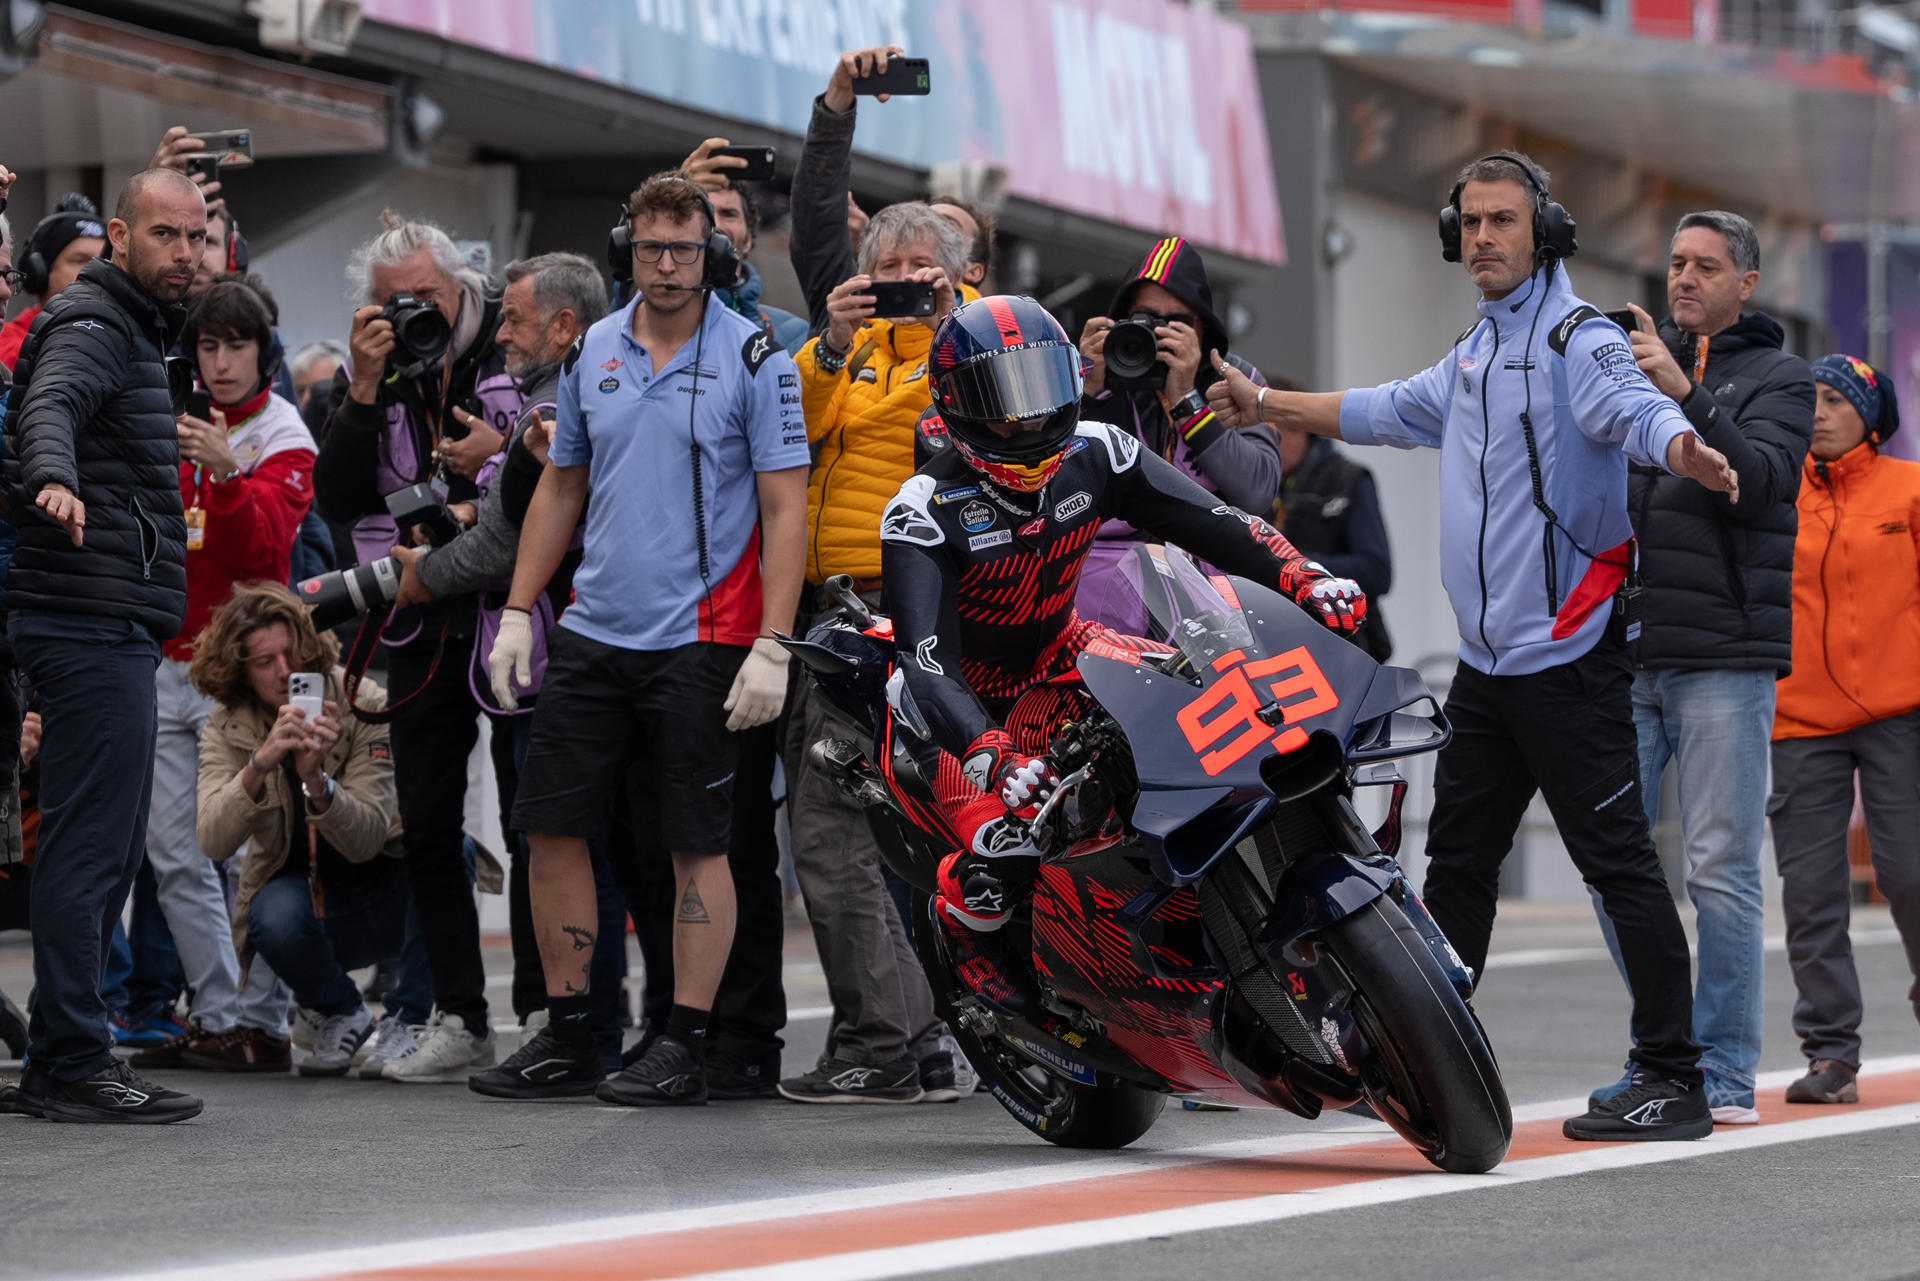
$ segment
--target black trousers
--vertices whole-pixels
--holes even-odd
[[[1535,791],[1543,792],[1570,857],[1615,927],[1632,999],[1633,1061],[1655,1072],[1691,1085],[1700,1083],[1699,1047],[1691,1038],[1692,984],[1688,944],[1653,845],[1639,792],[1637,743],[1631,708],[1632,668],[1621,646],[1605,639],[1575,662],[1523,676],[1488,676],[1460,663],[1445,709],[1455,736],[1438,757],[1424,896],[1430,911],[1466,964],[1478,974],[1484,969],[1496,908],[1499,871]]]
[[[438,621],[430,615],[423,635],[410,645],[388,651],[388,693],[393,702],[423,691],[397,714],[391,725],[391,738],[409,881],[433,976],[435,1004],[443,1013],[460,1016],[470,1033],[485,1034],[488,1015],[477,911],[463,856],[464,806],[468,758],[478,738],[478,708],[467,680],[474,641],[471,634],[450,636],[438,668],[428,682]]]
[[[787,1013],[782,973],[784,925],[783,891],[779,876],[772,783],[779,732],[779,721],[741,734],[739,767],[735,781],[729,863],[734,881],[738,916],[734,941],[712,1013],[709,1043],[748,1059],[779,1055]],[[675,890],[671,859],[656,824],[646,821],[648,770],[640,761],[632,774],[635,819],[631,859],[623,857],[624,840],[615,840],[612,859],[625,884],[645,967],[644,1019],[653,1030],[663,1028],[671,1012],[674,978],[671,945]]]

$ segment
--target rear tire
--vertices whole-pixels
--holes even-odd
[[[978,1074],[982,1085],[1018,1123],[1048,1142],[1066,1148],[1109,1150],[1126,1147],[1149,1131],[1164,1108],[1167,1096],[1099,1073],[1093,1086],[1075,1081],[1038,1062],[1001,1036],[982,1036],[960,1022],[953,1008],[953,982],[943,945],[931,935],[938,929],[929,915],[930,897],[915,893],[913,929],[917,948],[938,1010]]]
[[[1502,1162],[1511,1143],[1513,1125],[1509,1101],[1490,1046],[1473,1014],[1455,990],[1424,941],[1392,899],[1384,897],[1322,932],[1321,940],[1353,983],[1353,1014],[1374,1053],[1360,1066],[1369,1101],[1380,1116],[1440,1169],[1456,1173],[1483,1173]]]

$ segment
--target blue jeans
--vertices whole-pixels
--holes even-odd
[[[46,727],[40,756],[42,821],[31,888],[32,941],[36,994],[29,1027],[29,1057],[59,1080],[79,1080],[108,1066],[113,1045],[101,990],[109,941],[143,859],[157,728],[153,684],[161,648],[150,632],[131,620],[81,615],[15,611],[7,621],[18,663],[40,697]]]
[[[134,1027],[161,1013],[171,1014],[186,984],[173,939],[159,905],[156,878],[149,863],[143,861],[132,891],[132,927],[130,935],[117,921],[111,936],[102,989],[103,998],[111,1014],[124,1015]]]
[[[304,876],[278,876],[260,889],[249,904],[248,935],[254,948],[292,989],[300,1005],[328,1018],[352,1013],[363,1005],[362,997],[347,971],[376,963],[399,952],[407,927],[408,906],[403,870],[395,862],[387,879],[353,891],[327,886],[325,920],[315,917],[308,882]]]
[[[1639,671],[1633,685],[1633,710],[1638,740],[1643,799],[1651,826],[1657,814],[1662,776],[1670,764],[1677,770],[1678,800],[1687,861],[1686,890],[1697,914],[1698,972],[1693,1009],[1693,1035],[1703,1048],[1701,1067],[1717,1082],[1750,1091],[1761,1051],[1764,906],[1761,861],[1776,692],[1775,673],[1765,670]],[[1617,966],[1620,958],[1610,922],[1602,912],[1599,922]]]

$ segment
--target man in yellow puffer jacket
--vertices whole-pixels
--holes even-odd
[[[808,509],[807,579],[816,588],[834,574],[849,574],[871,605],[879,606],[880,524],[883,509],[914,469],[914,424],[932,402],[927,365],[934,329],[956,303],[952,284],[964,271],[969,244],[960,232],[925,203],[907,202],[880,210],[862,238],[856,272],[827,297],[827,328],[795,357],[813,457]],[[836,1015],[827,1048],[814,1070],[780,1083],[780,1093],[794,1101],[815,1103],[902,1102],[957,1099],[950,1051],[944,1051],[926,980],[908,944],[864,818],[808,758],[808,748],[821,738],[863,738],[801,678],[792,697],[786,757],[794,860]],[[876,319],[872,285],[891,280],[933,285],[931,314]]]

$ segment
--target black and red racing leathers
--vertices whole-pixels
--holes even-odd
[[[1221,568],[1276,589],[1334,626],[1351,630],[1364,618],[1365,604],[1356,587],[1307,560],[1269,523],[1227,506],[1129,435],[1104,423],[1082,423],[1032,515],[1019,512],[1034,499],[989,491],[956,451],[939,452],[905,483],[882,517],[883,590],[905,681],[944,754],[936,787],[962,852],[988,858],[1033,854],[1002,821],[1016,808],[1002,782],[1044,751],[1053,734],[1079,707],[1061,686],[1075,684],[1075,660],[1095,639],[1137,649],[1144,645],[1077,619],[1073,604],[1082,567],[1103,520],[1120,518]]]

